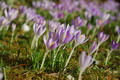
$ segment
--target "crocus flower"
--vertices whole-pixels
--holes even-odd
[[[86,11],[85,12],[85,16],[87,19],[91,19],[92,15],[90,12]]]
[[[7,24],[11,24],[10,23],[6,18],[2,16],[1,18],[0,16],[0,31],[5,27],[9,25]]]
[[[93,62],[94,61],[91,55],[86,55],[86,52],[84,50],[80,56],[79,61],[80,68],[79,79],[80,80],[81,80],[82,73],[87,69],[85,68],[88,68]]]
[[[65,16],[63,12],[58,11],[56,12],[51,12],[50,10],[50,14],[56,19],[60,19],[65,17],[63,16]]]
[[[46,22],[43,16],[37,15],[36,15],[33,20],[34,22],[40,25],[45,26]]]
[[[111,49],[114,50],[119,48],[120,44],[115,42],[116,41],[112,41],[111,45]]]
[[[109,35],[105,34],[102,32],[101,31],[98,35],[98,39],[99,43],[97,44],[100,44],[106,41],[109,37]]]
[[[38,43],[38,39],[43,35],[46,30],[46,26],[43,26],[39,24],[34,23],[36,24],[33,25],[34,35],[35,33],[33,40],[32,41],[31,48],[32,50],[35,46],[37,49]]]
[[[74,31],[74,26],[71,26],[71,28],[68,24],[67,26],[67,29],[62,29],[59,33],[59,40],[61,41],[58,41],[62,44],[65,44],[73,40],[74,38],[74,33],[75,29]]]
[[[81,34],[81,31],[79,31],[75,36],[75,46],[77,46],[86,42],[87,41],[89,40],[87,39],[85,39],[85,34]]]
[[[97,44],[95,40],[90,47],[89,52],[91,54],[95,52],[98,47],[97,48]]]
[[[61,26],[59,22],[51,21],[49,23],[49,30],[52,32],[54,32]]]
[[[79,17],[78,17],[73,21],[73,25],[77,28],[78,27],[84,26],[85,25],[87,21],[82,19]]]
[[[59,42],[58,35],[57,33],[49,33],[48,39],[45,35],[43,39],[45,44],[47,48],[47,49],[51,50],[57,48],[59,46]]]
[[[94,27],[90,24],[87,25],[88,30],[90,30]]]
[[[101,19],[97,19],[96,22],[97,27],[102,26],[108,23],[109,22],[110,14],[103,14],[101,18],[100,16]]]
[[[9,24],[10,23],[6,18],[2,16],[1,18],[0,16],[0,26],[5,26]]]
[[[10,8],[7,10],[6,8],[4,12],[5,13],[5,17],[10,21],[11,21],[17,18],[18,14],[18,10],[16,9]]]
[[[86,53],[87,52],[83,51],[79,59],[79,63],[81,70],[82,71],[83,71],[93,63],[93,59],[91,55],[86,55]]]
[[[35,23],[33,26],[33,29],[35,34],[38,38],[46,31],[46,27]]]
[[[7,8],[9,6],[4,2],[0,1],[0,6],[3,10]]]

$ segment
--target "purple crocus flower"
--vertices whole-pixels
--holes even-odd
[[[77,28],[78,27],[84,26],[86,23],[87,22],[79,17],[78,17],[73,21],[73,25]]]
[[[92,15],[90,12],[86,11],[85,13],[85,17],[88,19],[91,19]]]
[[[74,26],[71,26],[71,28],[68,24],[67,26],[67,29],[61,29],[59,33],[59,40],[61,41],[58,41],[62,44],[65,44],[73,40],[74,38],[74,33],[75,29],[74,31]]]
[[[5,26],[9,24],[10,23],[6,18],[2,16],[1,18],[0,16],[0,26]]]
[[[3,10],[7,8],[9,6],[4,2],[0,1],[0,6]]]
[[[115,42],[116,41],[112,41],[111,45],[111,49],[114,50],[119,48],[120,44]]]
[[[87,41],[89,40],[87,39],[85,39],[85,34],[81,34],[81,31],[79,31],[75,36],[75,46],[77,46],[86,42]]]
[[[39,15],[34,15],[33,21],[38,24],[44,26],[45,26],[46,22],[44,18],[45,17],[43,17]]]
[[[51,21],[49,23],[49,29],[51,32],[55,32],[61,25],[59,22]]]
[[[46,27],[35,23],[33,26],[33,29],[35,34],[38,38],[46,31]]]
[[[102,26],[108,23],[109,23],[110,14],[103,14],[101,18],[102,19],[97,19],[96,22],[97,27],[98,26]]]
[[[25,14],[28,8],[25,6],[20,6],[20,8],[19,9],[21,13]]]
[[[58,47],[59,45],[59,40],[57,36],[59,35],[56,33],[49,33],[49,37],[47,38],[45,35],[43,39],[45,44],[47,48],[47,49],[52,50]]]
[[[55,19],[59,19],[64,18],[64,13],[59,11],[53,12],[50,11],[50,13]]]
[[[39,38],[43,35],[46,30],[46,26],[41,25],[36,23],[34,23],[33,28],[35,34],[31,45],[31,49],[35,48],[36,47],[37,49],[38,43]]]
[[[10,21],[11,21],[17,18],[18,14],[18,10],[16,9],[10,8],[7,10],[6,8],[4,12],[5,13],[5,17]]]
[[[105,34],[103,33],[105,32],[100,32],[98,35],[99,44],[100,44],[106,41],[109,37],[109,35]]]
[[[81,71],[81,73],[85,71],[86,68],[90,66],[93,62],[93,59],[91,55],[86,55],[86,52],[84,50],[80,56],[79,61],[79,63]]]
[[[93,27],[93,25],[89,24],[87,26],[88,30],[91,30]]]
[[[98,47],[96,46],[98,46],[95,40],[90,47],[89,52],[91,54],[95,52]]]

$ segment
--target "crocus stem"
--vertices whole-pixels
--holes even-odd
[[[6,72],[5,68],[3,68],[4,72],[4,80],[6,80]]]
[[[107,65],[110,55],[111,54],[113,50],[110,50],[107,55],[105,62],[105,67]]]
[[[82,80],[82,73],[84,72],[80,71],[78,80]]]
[[[44,55],[42,62],[40,69],[42,69],[43,68],[46,57],[49,51],[50,50],[47,50]]]
[[[117,44],[120,40],[120,34],[117,39]]]
[[[34,49],[36,44],[35,41],[36,43],[36,36],[34,36],[32,41],[31,48],[32,49]]]
[[[97,27],[95,27],[92,34],[92,36],[93,38],[96,32],[97,28]]]
[[[10,43],[14,42],[13,41],[14,32],[13,31]]]
[[[53,59],[52,67],[54,67],[55,61],[59,51],[62,46],[63,45],[60,45],[57,50]]]
[[[97,47],[96,51],[93,57],[95,59],[98,52],[99,47],[101,44],[100,42]]]
[[[68,64],[71,58],[73,53],[76,46],[74,46],[68,58],[64,67],[64,70],[62,71],[65,71]]]

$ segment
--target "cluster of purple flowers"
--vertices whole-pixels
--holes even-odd
[[[67,44],[71,42],[72,43],[73,41],[74,45],[74,46],[72,50],[64,68],[64,72],[66,68],[74,51],[75,48],[81,44],[82,44],[88,41],[91,38],[86,38],[86,33],[82,34],[81,26],[82,27],[86,26],[88,30],[86,31],[93,31],[93,33],[98,35],[98,41],[94,41],[90,47],[88,51],[84,51],[82,53],[80,56],[79,61],[80,69],[81,67],[79,78],[80,80],[82,74],[86,69],[88,67],[92,64],[96,57],[98,48],[100,47],[100,45],[107,41],[110,36],[109,34],[105,34],[104,32],[95,33],[94,31],[100,28],[101,26],[105,26],[107,24],[111,22],[109,21],[115,20],[112,18],[116,18],[117,20],[117,17],[110,14],[109,11],[114,11],[112,12],[117,13],[118,8],[117,7],[119,6],[118,3],[117,3],[112,0],[107,0],[107,2],[101,5],[96,2],[87,2],[83,0],[75,0],[77,1],[69,0],[60,0],[59,4],[51,1],[46,1],[46,0],[42,2],[40,2],[40,1],[32,3],[34,8],[30,8],[26,6],[20,6],[19,9],[12,8],[9,6],[4,2],[0,2],[0,7],[4,13],[2,14],[0,14],[0,31],[4,29],[4,27],[8,28],[9,25],[12,24],[12,32],[15,33],[14,32],[16,28],[16,24],[13,23],[14,20],[19,17],[20,18],[21,16],[25,17],[25,19],[23,25],[23,30],[24,28],[28,28],[27,30],[28,32],[31,25],[28,24],[32,24],[33,26],[33,33],[34,35],[33,40],[31,45],[31,49],[37,48],[39,44],[39,39],[43,34],[43,40],[45,45],[47,49],[48,50],[44,56],[41,68],[43,67],[48,51],[55,49],[59,46]],[[65,15],[71,13],[79,11],[78,12],[84,11],[83,12],[84,17],[79,16],[73,17],[75,18],[71,20],[71,25],[66,23],[60,23],[59,20],[61,19],[65,19],[67,15]],[[118,33],[118,37],[117,42],[113,41],[112,41],[111,45],[111,49],[109,54],[107,57],[106,62],[107,64],[108,58],[109,56],[112,51],[118,49],[120,45],[119,43],[120,39],[120,27],[118,26],[116,26],[116,32]],[[45,17],[38,14],[37,15],[35,8],[41,8],[49,11],[50,15],[54,16],[53,17],[53,19],[48,21],[48,20],[44,18]],[[95,23],[94,25],[91,21],[92,18],[96,18],[98,19],[95,19]],[[11,43],[13,40],[13,33],[12,36]],[[88,36],[89,36],[89,32],[86,32]],[[4,15],[4,16],[1,15],[5,14]],[[19,13],[20,15],[20,16],[18,15]]]

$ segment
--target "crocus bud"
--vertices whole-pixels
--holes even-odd
[[[115,42],[116,41],[112,41],[111,45],[111,49],[114,50],[119,48],[120,44]]]
[[[93,62],[93,59],[91,55],[86,55],[86,52],[84,50],[80,56],[79,61],[80,68],[82,73],[83,72],[84,72],[86,68],[90,66]]]
[[[97,44],[95,40],[90,47],[89,52],[91,54],[95,52],[97,48]]]
[[[50,21],[49,24],[49,30],[52,32],[54,32],[61,26],[60,23],[54,21]]]
[[[105,34],[102,32],[101,31],[98,35],[98,40],[100,44],[106,41],[109,37],[109,35]]]
[[[79,31],[75,36],[75,46],[77,46],[84,43],[88,41],[88,39],[85,39],[85,34],[81,34],[81,31]]]
[[[86,25],[87,21],[82,19],[79,17],[78,17],[73,21],[73,25],[78,29],[78,28],[83,26]]]
[[[46,32],[46,27],[38,24],[34,24],[33,27],[33,28],[35,35],[39,38],[43,33],[44,35],[45,30]]]

